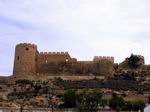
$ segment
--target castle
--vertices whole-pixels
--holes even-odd
[[[79,61],[75,58],[71,57],[68,52],[39,52],[37,46],[38,45],[27,43],[21,43],[17,45],[16,44],[15,53],[14,66],[13,71],[13,75],[9,77],[0,77],[0,82],[5,82],[3,83],[11,82],[16,81],[14,80],[25,78],[30,79],[41,78],[45,77],[46,78],[50,76],[51,77],[55,77],[60,76],[64,78],[65,77],[71,76],[73,78],[81,77],[81,76],[90,78],[89,76],[95,77],[100,76],[107,78],[111,78],[115,76],[118,74],[126,72],[131,71],[136,73],[141,72],[141,73],[146,71],[149,75],[150,71],[150,65],[145,65],[145,61],[143,56],[139,55],[135,55],[131,54],[131,56],[127,58],[121,63],[117,64],[118,63],[114,63],[114,57],[108,56],[96,56],[90,61]]]
[[[16,77],[20,77],[25,75],[40,74],[57,75],[63,75],[61,74],[68,75],[79,75],[77,76],[84,75],[104,75],[110,77],[113,75],[114,67],[114,57],[100,56],[95,56],[93,60],[94,61],[77,61],[77,59],[70,56],[68,52],[39,52],[36,45],[28,43],[20,43],[22,44],[18,44],[15,49],[15,59],[14,64],[13,75]]]

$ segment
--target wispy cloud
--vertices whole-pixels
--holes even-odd
[[[4,24],[8,25],[19,28],[19,29],[26,30],[30,30],[34,28],[32,27],[36,27],[31,24],[33,23],[29,23],[25,21],[22,21],[8,17],[2,16],[0,16],[0,24]]]
[[[150,27],[150,15],[149,10],[150,0],[31,0],[12,0],[0,0],[0,44],[0,52],[1,56],[0,61],[3,64],[0,68],[0,74],[11,74],[12,68],[13,68],[14,50],[16,44],[22,42],[29,42],[34,43],[38,45],[40,51],[69,51],[72,56],[76,57],[80,60],[92,60],[94,55],[110,55],[115,57],[115,62],[120,62],[131,53],[135,53],[144,55],[146,59],[146,63],[150,63],[150,53],[148,49],[150,46],[149,44],[150,40],[150,35],[149,31]]]

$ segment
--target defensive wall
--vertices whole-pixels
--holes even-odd
[[[105,60],[112,61],[110,62],[114,63],[114,57],[110,56],[95,56],[93,60],[94,61],[98,61]]]
[[[37,46],[38,45],[27,43],[22,43],[17,45],[16,44],[15,52],[14,67],[13,72],[14,76],[18,76],[17,77],[26,75],[39,74],[45,74],[52,73],[53,75],[62,73],[67,74],[67,73],[77,75],[84,74],[88,75],[87,74],[95,73],[95,69],[98,69],[105,65],[105,66],[108,71],[107,67],[107,63],[113,63],[111,64],[112,65],[108,64],[109,68],[113,68],[114,61],[114,57],[104,56],[95,56],[93,60],[91,61],[77,61],[77,59],[76,58],[72,58],[68,52],[39,52]],[[104,60],[105,60],[102,65],[97,63],[102,63],[100,62]],[[96,74],[101,74],[100,72]],[[96,64],[98,65],[95,65]]]

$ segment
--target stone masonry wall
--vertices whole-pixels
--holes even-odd
[[[15,52],[15,56],[14,67],[13,74],[16,75],[27,74],[25,75],[31,74],[35,74],[36,72],[36,62],[37,50],[37,46],[33,44],[29,44],[23,43],[25,44],[18,44],[16,47]]]
[[[109,70],[107,69],[113,70],[114,58],[115,57],[99,56],[95,56],[93,60],[94,61],[77,61],[77,59],[70,56],[68,52],[38,52],[37,46],[33,44],[23,43],[24,44],[19,44],[16,46],[15,53],[15,57],[13,75],[19,77],[24,76],[32,74],[51,74],[52,72],[53,76],[55,74],[66,74],[79,75],[84,74],[84,75],[97,73],[95,74],[101,74],[105,75],[105,73],[110,74],[106,72]],[[104,62],[103,60],[107,60],[109,62]],[[112,70],[111,72],[113,73]]]

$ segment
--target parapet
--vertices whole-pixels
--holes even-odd
[[[69,55],[69,53],[67,52],[40,52],[39,55]]]
[[[21,44],[17,44],[16,47],[23,46],[27,47],[25,46],[30,47],[37,49],[37,45],[29,43],[19,43]]]
[[[97,61],[104,60],[102,59],[108,60],[114,63],[114,57],[110,56],[95,56],[93,60],[93,61]]]

